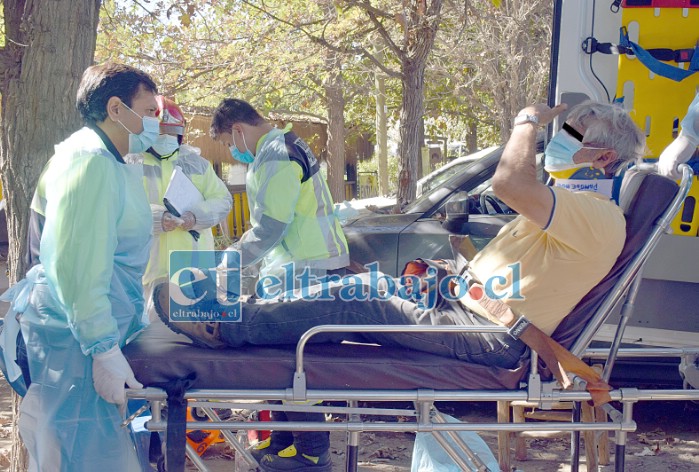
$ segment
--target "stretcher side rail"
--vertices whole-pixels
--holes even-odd
[[[385,402],[389,401],[402,403],[427,401],[418,390],[409,391],[381,390],[322,390],[310,389],[307,396],[309,400]],[[285,398],[286,392],[277,390],[263,391],[257,390],[244,390],[232,391],[222,390],[192,389],[185,394],[185,399],[201,402],[209,400],[220,407],[222,402],[249,401],[254,394],[260,399],[280,400]],[[699,400],[699,390],[671,389],[649,389],[622,388],[609,391],[613,402],[672,400]],[[502,399],[515,401],[520,400],[524,401],[529,399],[525,390],[510,391],[506,390],[486,391],[434,391],[432,402],[472,402],[495,401]],[[142,389],[128,389],[127,394],[128,398],[145,400],[153,402],[166,401],[167,395],[164,389],[153,387]],[[259,404],[241,403],[248,409],[258,408],[265,410],[275,409],[284,410],[305,411],[309,409],[321,411],[358,412],[350,409],[327,407],[304,406],[288,407]],[[587,391],[571,390],[569,391],[559,391],[554,394],[555,401],[591,401],[591,396]],[[380,415],[389,412],[380,409],[372,413]],[[405,409],[397,409],[395,413],[406,414]]]
[[[599,432],[603,431],[632,432],[636,430],[636,424],[632,418],[632,406],[639,401],[699,400],[699,390],[642,390],[630,388],[610,391],[613,402],[622,402],[623,410],[619,415],[604,423],[560,422],[534,424],[486,422],[474,423],[441,423],[424,415],[423,411],[430,411],[435,401],[451,401],[476,402],[506,400],[528,400],[527,391],[435,391],[431,392],[383,390],[347,391],[308,390],[308,399],[354,402],[412,401],[417,406],[415,410],[367,407],[344,408],[340,407],[322,407],[323,412],[336,411],[341,414],[354,415],[382,415],[382,421],[377,423],[365,420],[325,423],[297,422],[240,422],[222,421],[214,417],[212,422],[206,422],[206,429],[230,432],[263,429],[298,431],[321,430],[347,432],[423,432],[492,431],[501,432],[542,431]],[[291,407],[244,403],[252,396],[269,399],[284,399],[290,392],[283,390],[260,391],[256,390],[222,391],[202,389],[189,391],[184,395],[195,405],[206,409],[224,407],[254,409],[293,409],[297,411],[317,411],[315,406],[299,406]],[[163,389],[149,387],[142,390],[129,390],[128,398],[147,399],[154,405],[166,401],[167,395]],[[555,401],[589,401],[591,397],[586,391],[557,391],[554,396]],[[154,418],[146,423],[148,431],[166,431],[167,424],[158,413],[161,408],[152,408]],[[202,428],[202,422],[187,422],[186,427],[193,430]],[[415,422],[405,422],[402,417],[409,416],[415,416]],[[236,449],[241,446],[233,444],[230,435],[225,440]],[[392,413],[397,418],[393,421],[385,419]]]
[[[617,351],[619,358],[634,358],[657,357],[674,357],[681,358],[688,355],[695,355],[699,354],[699,347],[672,348],[660,347],[628,347],[621,348]],[[583,358],[596,359],[605,359],[609,356],[610,348],[589,348],[583,353]]]
[[[440,326],[404,325],[319,325],[308,330],[302,335],[297,344],[296,351],[296,369],[293,381],[293,400],[306,400],[306,376],[303,367],[304,349],[309,340],[315,335],[323,333],[366,333],[377,332],[400,333],[464,333],[468,332],[477,333],[506,333],[509,329],[499,326],[452,326],[448,325]]]

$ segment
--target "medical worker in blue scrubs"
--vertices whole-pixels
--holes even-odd
[[[84,72],[77,96],[77,107],[86,125],[60,143],[41,174],[31,206],[29,237],[29,261],[33,265],[24,280],[15,286],[14,307],[21,307],[20,324],[27,347],[31,384],[21,404],[19,423],[20,434],[28,450],[31,471],[94,472],[120,472],[140,470],[127,428],[121,427],[126,399],[125,387],[141,388],[121,350],[127,339],[140,330],[143,310],[142,277],[148,258],[151,239],[151,213],[143,187],[141,166],[126,165],[122,156],[147,150],[159,135],[155,83],[146,73],[124,65],[109,63],[90,67]]]

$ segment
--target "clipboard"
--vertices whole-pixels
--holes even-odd
[[[184,213],[190,210],[205,200],[202,194],[180,168],[176,166],[171,177],[164,195],[163,203],[167,210],[175,216],[180,217]],[[196,230],[189,230],[189,232],[197,242],[200,235]]]

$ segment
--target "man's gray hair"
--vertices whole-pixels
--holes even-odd
[[[620,163],[626,161],[639,160],[646,154],[646,139],[644,134],[632,120],[627,111],[619,105],[590,101],[586,101],[571,108],[566,120],[572,124],[577,124],[586,129],[584,136],[584,142],[593,145],[613,149],[617,152]]]

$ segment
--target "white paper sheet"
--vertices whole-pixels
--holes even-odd
[[[172,175],[164,196],[164,200],[171,206],[181,215],[186,211],[190,211],[200,203],[204,201],[204,197],[187,176],[183,172],[180,167],[175,167],[174,171]]]

